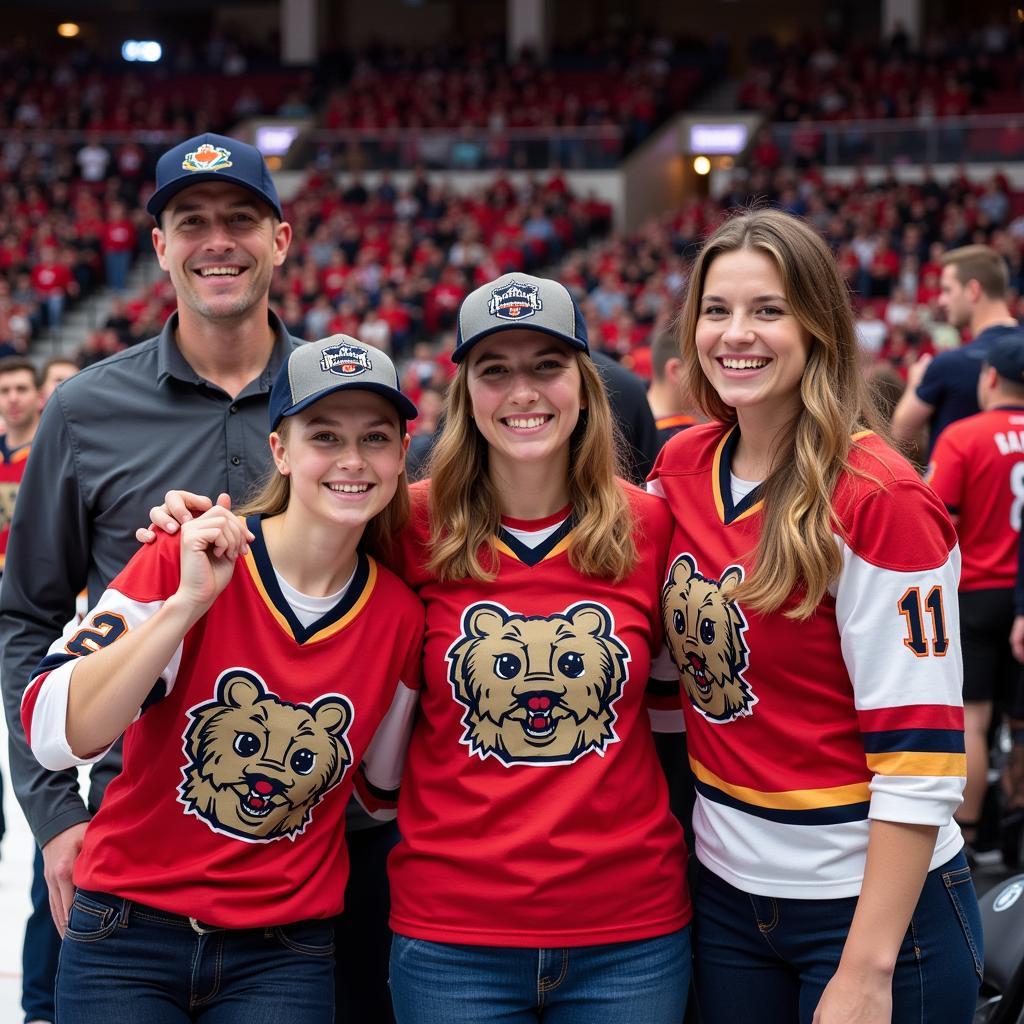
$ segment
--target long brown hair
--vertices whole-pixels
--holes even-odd
[[[759,210],[732,216],[707,239],[693,267],[680,322],[680,341],[686,376],[693,397],[706,416],[724,423],[736,422],[736,412],[720,398],[701,368],[695,342],[705,280],[711,263],[722,254],[748,249],[765,254],[777,267],[792,314],[813,339],[800,385],[801,409],[779,441],[772,470],[762,486],[764,501],[763,523],[751,574],[731,594],[759,612],[776,612],[796,593],[797,601],[785,614],[797,619],[809,619],[841,568],[841,556],[834,537],[833,494],[840,476],[850,469],[851,436],[862,430],[883,431],[861,369],[848,292],[826,243],[807,223],[776,210]]]
[[[488,474],[488,445],[474,423],[468,384],[468,360],[462,361],[448,392],[443,429],[429,462],[431,554],[427,567],[442,580],[469,578],[484,582],[496,577],[497,553],[495,542],[501,515],[498,497]],[[576,354],[585,406],[570,441],[569,493],[576,526],[569,539],[568,556],[575,570],[593,576],[621,580],[632,570],[638,558],[631,509],[617,479],[621,442],[602,380],[588,355]]]
[[[410,514],[410,500],[407,475],[404,471],[400,476],[394,497],[383,509],[366,524],[360,545],[361,549],[384,561],[389,560],[397,535],[407,524]],[[288,506],[291,494],[290,476],[282,474],[274,464],[254,495],[236,511],[241,516],[257,515],[269,517],[283,514]],[[279,425],[275,433],[286,443],[291,421],[286,417]]]

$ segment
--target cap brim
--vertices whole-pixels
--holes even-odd
[[[365,383],[352,381],[340,383],[333,387],[318,392],[284,410],[272,425],[272,429],[276,429],[282,418],[295,415],[329,395],[340,391],[349,390],[371,391],[384,397],[395,407],[404,422],[418,417],[418,409],[405,395],[386,385],[369,382]]]
[[[532,324],[527,321],[497,324],[476,334],[469,340],[463,342],[455,348],[451,356],[452,362],[457,363],[461,362],[475,344],[494,334],[512,330],[525,330],[549,335],[558,339],[579,351],[589,353],[589,347],[587,343],[580,339],[546,327]]]
[[[153,193],[146,205],[146,210],[155,219],[159,219],[161,213],[171,199],[180,192],[196,184],[209,181],[219,181],[236,185],[248,191],[266,203],[273,211],[279,220],[283,220],[283,214],[279,206],[272,202],[266,193],[255,187],[249,182],[225,172],[197,172],[189,176],[176,179]]]

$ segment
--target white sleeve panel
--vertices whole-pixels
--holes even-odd
[[[362,762],[367,781],[376,789],[387,792],[395,792],[399,787],[407,748],[418,704],[418,693],[400,682],[391,706],[378,727],[367,749]]]
[[[844,564],[835,588],[836,615],[845,665],[852,681],[857,711],[922,704],[962,706],[962,671],[957,590],[960,570],[960,548],[954,547],[945,563],[933,569],[905,572],[882,568],[863,560],[838,538]],[[917,655],[908,643],[917,624],[928,652]],[[907,614],[900,606],[914,607],[914,597],[921,599],[917,610]],[[931,594],[931,604],[941,609],[937,619],[928,606]],[[936,652],[945,640],[945,653]]]
[[[29,730],[31,748],[38,761],[47,769],[56,770],[97,762],[105,753],[105,749],[82,759],[73,753],[67,740],[66,727],[69,689],[74,672],[83,657],[116,641],[118,637],[148,620],[163,606],[164,601],[136,602],[109,588],[81,623],[74,618],[66,625],[62,636],[53,643],[36,676],[27,688],[23,697],[23,710],[31,704]],[[180,665],[183,645],[179,643],[171,659],[160,675],[162,695],[166,695],[173,688]]]
[[[664,499],[667,498],[662,484],[660,478],[657,478],[646,481],[646,488],[647,492],[655,495]]]
[[[918,824],[945,825],[960,802],[965,778],[963,748],[934,743],[926,737],[939,737],[952,731],[941,720],[962,707],[962,676],[957,589],[960,565],[960,551],[955,545],[944,563],[932,569],[901,571],[880,567],[861,558],[840,540],[844,568],[835,587],[836,615],[845,664],[853,686],[854,698],[866,744],[866,758],[873,771],[869,817]],[[877,736],[884,745],[874,749],[870,744]]]

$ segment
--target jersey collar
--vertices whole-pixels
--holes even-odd
[[[712,472],[712,483],[715,505],[720,519],[726,526],[747,518],[760,511],[763,502],[762,486],[760,484],[751,491],[738,503],[734,503],[732,498],[731,465],[740,436],[738,423],[723,436],[715,451]]]
[[[345,593],[335,606],[308,627],[302,625],[281,591],[275,571],[269,557],[262,532],[260,515],[253,515],[246,518],[246,524],[254,536],[245,559],[245,565],[256,588],[278,625],[299,644],[319,641],[335,634],[349,624],[362,610],[374,588],[377,576],[377,567],[375,561],[361,552],[357,554],[357,568]]]
[[[534,566],[567,550],[569,543],[569,537],[576,524],[574,515],[570,514],[562,524],[544,541],[535,547],[527,546],[503,527],[499,527],[496,537],[496,545],[499,552],[528,566]]]

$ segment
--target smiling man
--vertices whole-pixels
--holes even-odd
[[[280,365],[301,341],[289,335],[267,304],[273,268],[285,262],[291,238],[273,182],[259,150],[233,139],[203,134],[170,150],[158,161],[156,189],[146,208],[156,220],[152,239],[161,267],[168,272],[177,293],[177,308],[160,335],[90,367],[64,383],[44,410],[19,492],[0,602],[3,695],[11,738],[11,767],[15,790],[42,851],[51,909],[59,929],[65,927],[73,892],[71,874],[90,815],[98,805],[105,783],[119,770],[119,756],[105,757],[93,767],[88,809],[79,794],[75,772],[47,772],[31,757],[20,722],[20,699],[32,671],[75,610],[76,595],[87,585],[91,604],[135,551],[134,532],[171,486],[242,499],[270,465],[266,427],[270,386]]]

